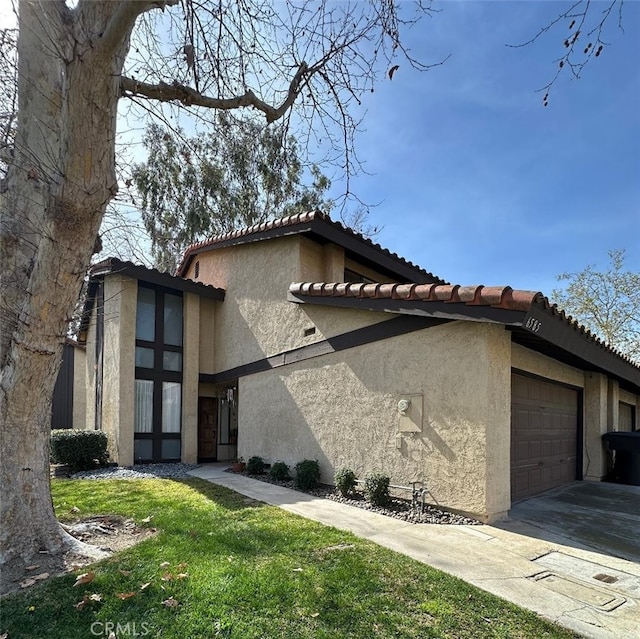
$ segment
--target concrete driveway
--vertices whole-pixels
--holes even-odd
[[[509,513],[509,521],[497,526],[548,541],[553,541],[574,547],[592,549],[610,556],[640,563],[640,487],[598,482],[574,482],[574,483],[515,504]]]

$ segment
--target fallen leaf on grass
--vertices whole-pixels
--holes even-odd
[[[146,582],[140,586],[140,591],[142,591],[144,590],[150,586],[152,582]]]
[[[161,603],[167,607],[173,608],[178,606],[179,602],[172,597],[171,597],[161,602]]]
[[[312,618],[316,618],[318,617],[320,613],[316,612],[317,613],[313,613],[310,615]]]
[[[86,572],[88,573],[83,573],[77,576],[76,577],[76,581],[73,585],[74,587],[80,585],[90,583],[95,579],[96,574],[93,572]]]
[[[102,602],[102,595],[98,593],[94,593],[90,595],[85,594],[82,600],[73,606],[78,610],[82,610],[88,603],[93,602]]]
[[[184,579],[188,577],[188,573],[178,573],[175,578],[178,580]]]
[[[141,520],[141,523],[148,523],[152,520],[153,516],[154,515],[149,515],[149,516]]]
[[[170,581],[174,579],[174,575],[172,573],[168,572],[167,572],[163,574],[161,578],[162,581]]]
[[[170,566],[170,562],[166,561],[160,564],[160,568],[165,568]]]
[[[132,573],[132,571],[127,570],[119,569],[120,574],[124,576],[130,576]]]
[[[80,510],[77,506],[73,506],[70,510],[70,512],[72,512],[76,513],[80,512]]]
[[[128,599],[136,595],[136,591],[131,591],[133,592],[121,593],[117,593],[117,595],[116,595],[119,599],[124,600]]]
[[[304,570],[301,568],[294,568],[293,571],[296,572],[301,572]]]
[[[48,578],[49,578],[50,574],[47,572],[45,572],[34,576],[33,579],[38,581],[45,580]]]
[[[183,572],[187,566],[187,564],[186,562],[182,562],[176,566],[176,570],[180,572]]]

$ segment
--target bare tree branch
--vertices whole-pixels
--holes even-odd
[[[278,107],[273,107],[260,98],[250,89],[243,94],[232,98],[216,98],[203,95],[190,87],[175,81],[171,85],[164,82],[152,84],[142,82],[123,76],[121,80],[121,86],[123,97],[142,96],[147,98],[167,102],[178,102],[186,106],[197,106],[221,110],[229,110],[244,107],[253,107],[265,114],[267,123],[271,123],[281,118],[292,106],[306,79],[311,73],[306,63],[302,62],[290,83],[286,98]]]

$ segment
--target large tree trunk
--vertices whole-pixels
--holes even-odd
[[[42,2],[23,0],[19,8],[19,110],[15,152],[0,205],[1,290],[0,363],[0,481],[3,489],[0,504],[0,564],[15,559],[27,560],[40,551],[59,553],[72,542],[56,521],[50,497],[49,446],[51,401],[68,321],[72,314],[92,252],[105,207],[115,193],[115,128],[120,75],[135,15],[126,15],[121,29],[110,30],[124,3],[106,0],[82,1],[75,10],[69,10],[62,0]]]

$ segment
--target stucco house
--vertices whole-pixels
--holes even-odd
[[[607,455],[600,436],[609,430],[634,430],[640,403],[640,368],[565,316],[540,293],[497,287],[452,285],[316,212],[277,220],[214,238],[188,248],[175,276],[111,258],[91,268],[89,293],[79,341],[86,346],[86,427],[103,429],[109,436],[111,458],[123,465],[147,461],[214,461],[256,455],[293,464],[305,458],[318,459],[326,482],[337,468],[348,465],[361,475],[376,470],[388,473],[394,483],[425,482],[431,502],[490,521],[504,517],[512,502],[574,480],[601,480],[607,471]]]

